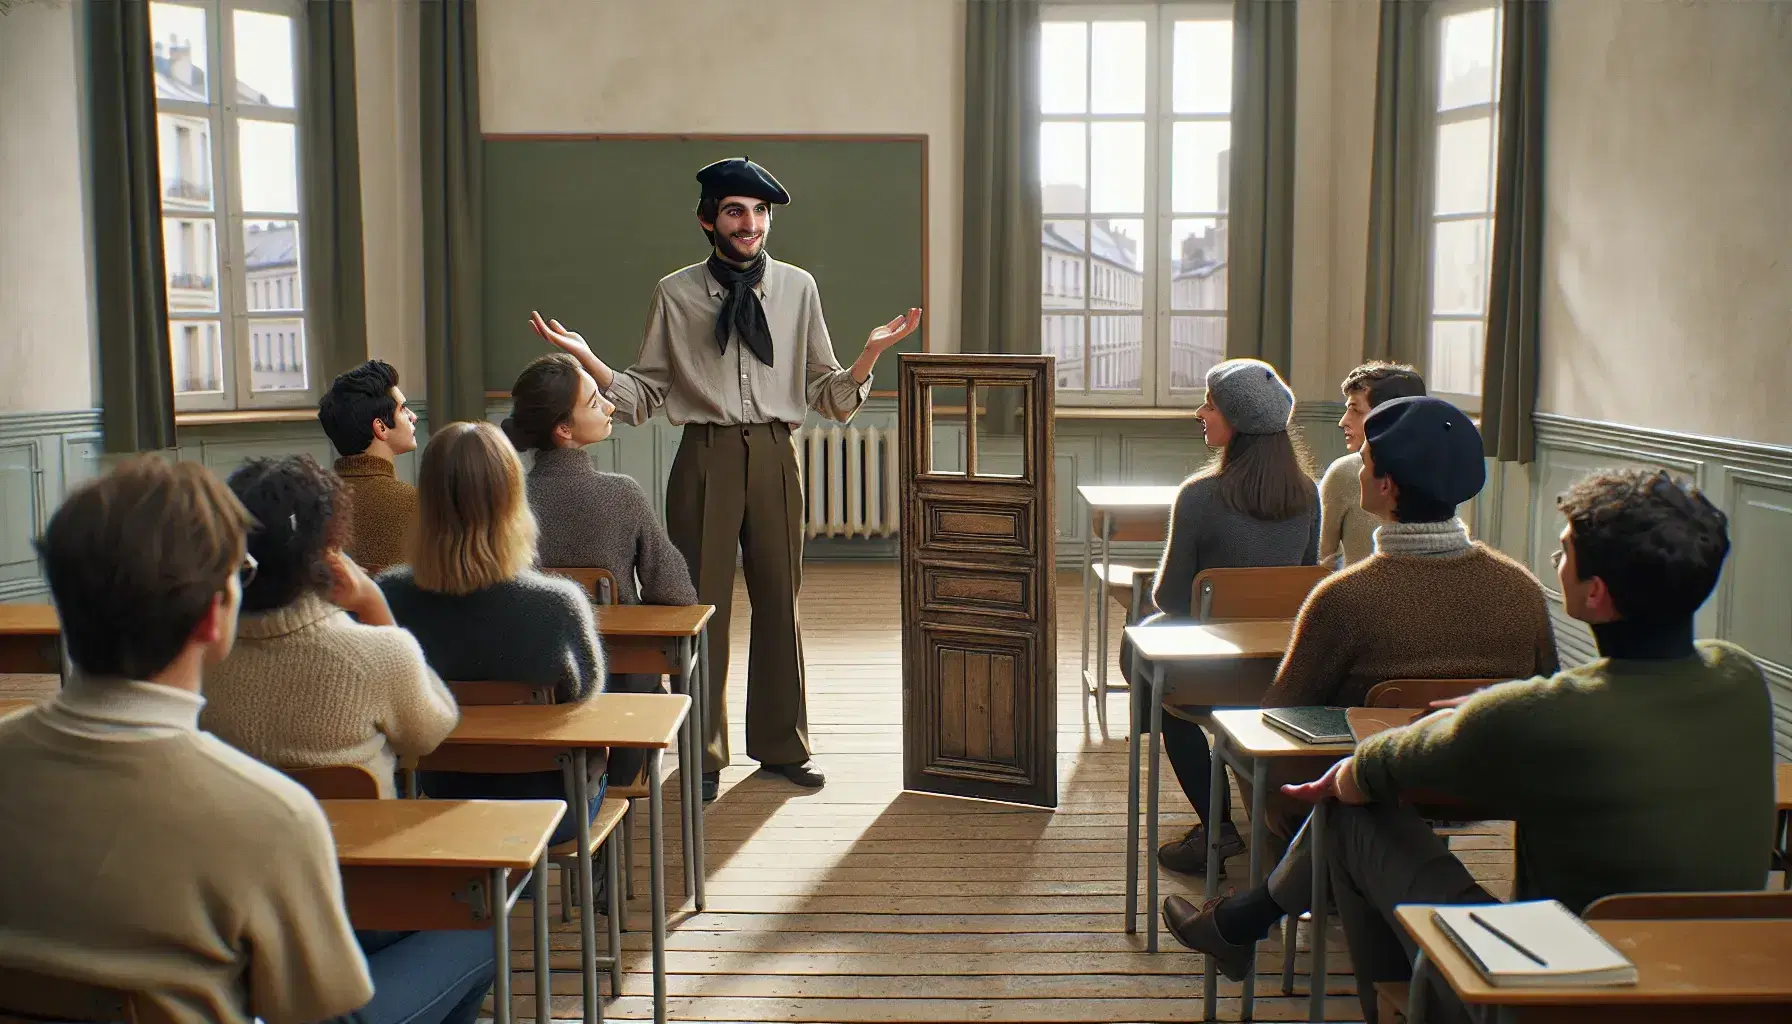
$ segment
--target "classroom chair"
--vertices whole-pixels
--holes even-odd
[[[1194,580],[1191,606],[1196,610],[1199,621],[1206,623],[1245,620],[1294,619],[1314,587],[1332,571],[1328,567],[1316,565],[1257,567],[1212,568],[1201,571]]]
[[[47,1021],[105,1024],[175,1024],[174,1019],[141,994],[86,985],[55,976],[22,969],[0,966],[0,1024],[43,1024]]]
[[[285,770],[285,774],[301,784],[318,800],[380,799],[379,783],[373,774],[360,765],[337,765],[331,766]]]
[[[608,569],[592,567],[542,567],[542,572],[567,578],[577,583],[585,589],[596,605],[615,604],[617,591],[615,578]]]
[[[1156,571],[1155,567],[1142,567],[1119,563],[1112,563],[1096,567],[1101,577],[1104,593],[1126,611],[1125,625],[1135,625],[1146,615],[1150,602],[1150,586]]]

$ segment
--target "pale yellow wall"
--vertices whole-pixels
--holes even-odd
[[[594,3],[563,0],[507,0],[480,7],[481,116],[485,132],[798,133],[908,133],[929,135],[929,342],[937,350],[955,350],[958,332],[963,26],[962,0],[784,0],[755,4],[705,0]],[[875,325],[839,325],[835,332],[868,331]]]
[[[1792,3],[1638,3],[1627,0],[1575,0],[1552,4],[1546,142],[1546,248],[1540,410],[1589,418],[1777,444],[1792,444],[1792,97]]]
[[[1337,0],[1332,4],[1331,97],[1331,227],[1328,341],[1322,378],[1323,399],[1339,400],[1338,385],[1347,371],[1361,361],[1368,229],[1368,215],[1379,16],[1378,0]]]
[[[425,395],[422,296],[422,251],[418,115],[417,0],[355,0],[357,113],[360,143],[368,352],[395,365],[406,393],[420,399]]]
[[[93,367],[84,198],[86,175],[82,165],[78,79],[80,5],[25,4],[0,17],[0,413],[89,409],[97,403]]]

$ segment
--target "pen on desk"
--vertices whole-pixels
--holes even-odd
[[[1479,926],[1495,936],[1534,962],[1541,967],[1548,967],[1547,962],[1542,958],[1488,922],[1475,912],[1470,911],[1468,917]]]

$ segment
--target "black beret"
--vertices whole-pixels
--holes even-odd
[[[701,199],[722,199],[729,196],[738,196],[761,199],[774,204],[788,204],[791,200],[787,191],[765,168],[747,158],[726,158],[710,164],[697,171],[696,179],[701,186]]]
[[[1414,490],[1448,504],[1459,505],[1478,495],[1485,483],[1486,476],[1482,438],[1471,419],[1452,404],[1431,396],[1413,396],[1389,400],[1375,407],[1364,422],[1364,435],[1376,471],[1391,476],[1402,490]]]

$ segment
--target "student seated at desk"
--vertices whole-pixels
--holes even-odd
[[[254,581],[245,589],[237,642],[230,656],[206,674],[207,702],[200,725],[256,759],[282,769],[358,764],[378,779],[382,796],[394,796],[398,761],[432,752],[459,722],[455,699],[427,662],[415,638],[396,625],[382,592],[339,547],[353,520],[344,481],[305,455],[252,460],[231,474],[227,484],[253,517],[247,548],[260,565]]]
[[[340,456],[335,463],[335,471],[345,482],[359,511],[353,532],[342,546],[359,563],[375,574],[404,559],[404,541],[416,516],[417,500],[415,488],[397,477],[394,458],[417,449],[416,418],[400,388],[398,370],[382,360],[372,360],[336,377],[319,403],[318,420]]]
[[[1376,1020],[1375,982],[1408,978],[1416,949],[1392,915],[1396,904],[1493,902],[1402,796],[1416,794],[1453,798],[1517,823],[1515,899],[1557,899],[1577,914],[1597,898],[1616,893],[1760,889],[1768,876],[1775,800],[1772,702],[1762,670],[1745,650],[1721,641],[1694,641],[1693,617],[1716,585],[1728,547],[1726,517],[1693,488],[1658,470],[1598,473],[1574,485],[1557,503],[1568,521],[1553,557],[1567,613],[1591,625],[1600,658],[1552,677],[1500,684],[1412,726],[1372,737],[1320,780],[1290,790],[1302,800],[1337,799],[1326,838],[1332,889],[1346,934],[1366,1019]],[[1460,1013],[1460,1004],[1444,989],[1432,1003]]]
[[[1362,466],[1363,422],[1374,408],[1394,398],[1426,395],[1425,381],[1412,366],[1373,360],[1350,371],[1340,386],[1347,407],[1338,424],[1344,435],[1348,453],[1334,461],[1325,471],[1320,484],[1322,511],[1319,542],[1319,561],[1342,568],[1364,561],[1375,552],[1374,533],[1381,524],[1380,518],[1362,507],[1360,476]]]
[[[173,1022],[302,1024],[357,1010],[374,994],[366,963],[349,928],[330,828],[318,804],[299,784],[198,729],[202,673],[228,654],[235,636],[241,585],[255,570],[245,551],[246,512],[221,482],[195,462],[170,463],[152,455],[135,458],[72,493],[56,512],[38,546],[74,672],[55,699],[0,721],[0,964],[0,1007],[56,1018],[57,1006],[12,1006],[24,993],[12,970],[139,994]]]
[[[1544,594],[1536,577],[1512,559],[1470,539],[1455,507],[1475,496],[1484,482],[1483,441],[1471,421],[1451,404],[1432,397],[1407,397],[1383,403],[1366,418],[1361,481],[1363,506],[1385,520],[1376,533],[1377,554],[1322,581],[1304,603],[1274,683],[1261,700],[1262,707],[1361,705],[1370,686],[1385,680],[1423,678],[1527,678],[1556,671],[1557,654]],[[1284,914],[1305,912],[1311,903],[1311,862],[1304,827],[1263,884],[1241,896],[1215,899],[1199,909],[1179,895],[1166,899],[1162,910],[1167,929],[1183,944],[1206,952],[1229,978],[1242,978],[1252,939],[1265,934]],[[1266,826],[1277,835],[1291,835],[1307,814],[1306,806],[1274,790],[1266,795]],[[1270,772],[1272,782],[1303,782],[1320,769],[1295,760]]]
[[[1143,624],[1193,619],[1193,581],[1203,569],[1315,564],[1318,538],[1319,496],[1307,451],[1289,432],[1295,395],[1269,364],[1253,359],[1233,359],[1214,366],[1206,375],[1206,399],[1197,412],[1208,445],[1219,450],[1218,456],[1180,487],[1171,515],[1168,541],[1155,580],[1153,599],[1160,612],[1143,620]],[[1162,737],[1179,782],[1203,823],[1215,820],[1210,807],[1210,748],[1200,726],[1171,712],[1163,716]],[[1163,845],[1159,860],[1171,870],[1194,871],[1205,863],[1205,824],[1198,824],[1182,839]],[[1228,799],[1219,809],[1222,858],[1245,848],[1229,818],[1229,786],[1225,787]],[[1130,683],[1134,670],[1132,646],[1122,643],[1121,670]],[[1134,708],[1135,735],[1149,730],[1149,707]]]
[[[604,688],[605,668],[589,598],[577,584],[533,569],[537,526],[526,502],[523,470],[515,450],[496,427],[486,422],[455,422],[436,432],[423,452],[418,476],[419,516],[407,565],[388,570],[377,579],[398,625],[410,631],[438,676],[451,681],[503,681],[554,686],[558,702],[581,701]],[[454,799],[492,798],[561,799],[567,794],[560,772],[514,774],[424,773],[419,783],[430,796]],[[594,816],[603,799],[605,758],[595,751],[589,768],[593,791],[587,812]],[[550,841],[556,844],[575,836],[578,822],[569,812]]]
[[[616,582],[616,603],[689,606],[699,601],[683,554],[674,546],[641,485],[631,476],[597,471],[584,447],[610,437],[612,405],[603,397],[592,377],[569,355],[560,352],[535,359],[518,377],[512,389],[513,410],[502,426],[518,450],[534,453],[527,481],[528,502],[539,526],[538,563],[549,567],[594,567],[608,570]],[[622,782],[634,779],[646,758],[637,750],[612,751],[609,776]],[[662,677],[643,674],[612,675],[607,689],[628,692],[660,691]]]

